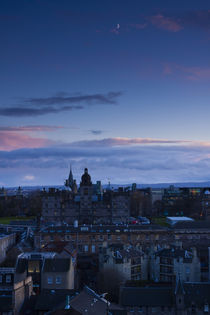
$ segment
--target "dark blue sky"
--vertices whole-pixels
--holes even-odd
[[[79,178],[84,167],[89,167],[93,180],[102,179],[105,183],[109,177],[112,182],[130,182],[149,183],[165,181],[202,181],[210,178],[209,116],[210,74],[210,6],[209,1],[93,1],[60,1],[56,0],[14,1],[7,0],[0,3],[0,37],[1,41],[0,58],[0,164],[1,172],[0,185],[49,184],[61,184],[68,173],[69,164],[72,163],[75,175]]]

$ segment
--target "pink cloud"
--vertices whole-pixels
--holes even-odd
[[[52,144],[54,142],[47,139],[41,138],[37,138],[15,132],[12,132],[0,131],[0,150],[10,151],[13,150],[23,148],[38,148],[48,146]]]
[[[159,15],[152,16],[147,18],[152,24],[158,28],[169,31],[173,32],[177,32],[183,29],[184,28],[180,25],[179,21],[177,21],[171,18],[163,16],[162,14],[157,14]]]
[[[188,80],[194,81],[205,80],[209,80],[210,78],[210,67],[206,67],[192,66],[189,67],[173,63],[169,63],[165,62],[164,64],[163,62],[163,68],[162,72],[164,75],[168,75],[172,74],[176,77],[181,77]]]
[[[177,69],[181,70],[182,72],[186,74],[186,76],[185,77],[190,80],[195,80],[210,79],[210,69],[209,67],[203,68],[205,67],[189,67],[177,66]]]
[[[41,132],[45,131],[49,132],[50,131],[55,131],[55,130],[63,128],[62,126],[57,126],[39,125],[33,125],[29,126],[2,126],[0,127],[0,131],[15,132],[21,131],[19,132],[32,132],[37,131]]]
[[[172,68],[170,64],[164,64],[163,67],[163,74],[168,75],[172,74],[173,70],[172,72]]]
[[[175,144],[190,143],[191,141],[178,140],[162,139],[142,138],[128,138],[116,137],[114,138],[106,138],[98,140],[87,140],[71,143],[71,145],[76,146],[92,146],[101,147],[99,146],[108,147],[123,146],[142,145],[161,144]]]

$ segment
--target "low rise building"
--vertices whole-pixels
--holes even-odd
[[[172,226],[180,222],[190,222],[194,221],[194,219],[187,217],[181,216],[178,216],[174,217],[167,217],[166,219],[166,223],[170,224]]]
[[[74,265],[74,264],[71,258],[58,258],[54,257],[53,259],[49,258],[44,260],[41,273],[41,288],[44,289],[69,289],[67,290],[74,289],[75,270]]]
[[[107,249],[106,254],[103,255],[103,259],[100,267],[104,270],[111,269],[118,273],[122,276],[122,281],[131,280],[147,280],[148,276],[148,258],[146,254],[139,250],[137,250],[131,247],[127,247],[126,249],[114,248],[112,247]]]
[[[137,314],[177,315],[175,314],[182,315],[193,314],[200,315],[209,314],[210,308],[210,283],[196,283],[192,282],[188,283],[182,283],[181,281],[177,281],[177,283],[173,286],[166,285],[164,286],[159,284],[155,285],[149,285],[145,287],[122,287],[120,291],[120,305],[126,309],[128,314],[139,315]]]
[[[88,170],[86,167],[81,179],[80,186],[78,191],[74,189],[70,191],[68,190],[59,190],[54,188],[50,188],[49,191],[44,190],[42,194],[42,223],[52,223],[58,225],[62,225],[63,223],[72,224],[77,221],[81,224],[98,224],[127,223],[130,213],[130,196],[129,192],[119,188],[118,191],[108,190],[106,192],[102,192],[101,184],[99,181],[94,185],[91,180],[91,176],[88,174]],[[71,181],[73,180],[71,172]]]
[[[9,249],[15,244],[16,240],[16,234],[14,233],[6,234],[0,234],[0,263],[5,260],[6,256],[6,253],[8,249]]]
[[[19,314],[19,312],[25,300],[29,299],[32,293],[32,278],[25,275],[22,275],[20,278],[15,272],[15,268],[11,268],[4,267],[0,268],[0,313],[3,314]]]
[[[179,277],[182,281],[193,282],[200,282],[201,278],[200,260],[199,259],[195,248],[192,250],[186,250],[179,248],[173,247],[171,248],[165,248],[158,251],[151,257],[150,265],[151,265],[150,273],[153,280],[159,282],[159,281],[164,282],[175,282]]]
[[[18,257],[16,265],[16,274],[20,276],[24,274],[28,276],[29,274],[33,280],[33,288],[38,295],[42,289],[74,289],[75,275],[75,257],[70,255],[65,256],[61,255],[61,256],[55,252],[46,252],[27,252],[20,255]]]

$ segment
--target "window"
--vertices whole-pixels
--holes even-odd
[[[108,235],[108,240],[111,240],[111,235]]]
[[[209,311],[209,305],[206,303],[204,306],[204,313],[208,313]]]
[[[188,274],[189,276],[190,272],[190,267],[186,267],[186,274]]]
[[[58,276],[56,278],[56,284],[61,284],[61,278],[62,277]]]
[[[48,284],[53,284],[53,278],[52,277],[48,277]]]
[[[11,275],[6,275],[6,283],[11,283]]]
[[[84,245],[84,251],[87,252],[88,252],[88,245]]]
[[[31,273],[37,273],[35,272],[39,273],[40,271],[40,262],[37,260],[29,260],[28,263],[28,272]]]
[[[0,283],[2,283],[2,275],[0,275]]]
[[[95,253],[95,245],[92,245],[92,253]]]

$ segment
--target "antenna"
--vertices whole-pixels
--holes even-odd
[[[110,180],[112,179],[108,178],[108,186],[110,190],[111,184]]]

